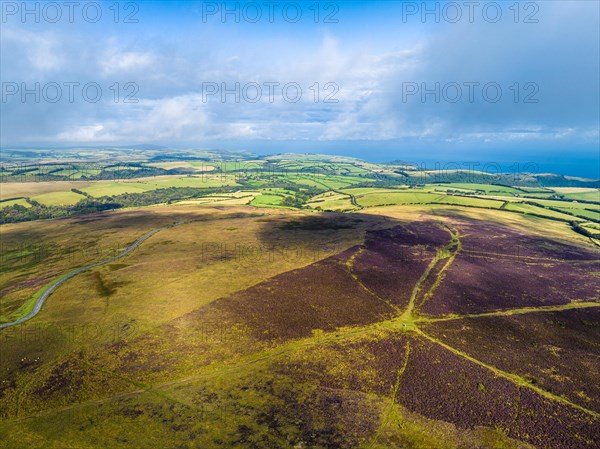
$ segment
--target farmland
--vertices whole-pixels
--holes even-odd
[[[582,230],[588,229],[585,224],[600,222],[598,188],[586,187],[598,182],[546,175],[513,174],[509,181],[505,175],[455,170],[439,171],[420,171],[414,167],[366,163],[357,159],[314,155],[282,155],[259,158],[238,154],[192,153],[174,153],[172,161],[153,162],[143,151],[136,159],[117,163],[94,162],[93,167],[78,153],[82,161],[69,164],[60,161],[40,163],[7,163],[2,166],[3,188],[0,197],[0,218],[2,222],[24,221],[37,218],[51,218],[75,215],[85,212],[140,205],[192,202],[206,204],[223,203],[219,196],[242,191],[253,191],[253,198],[246,202],[257,207],[289,207],[300,209],[349,212],[371,207],[422,204],[447,204],[470,208],[499,209],[511,213],[545,217],[556,220],[580,223]],[[548,179],[553,179],[558,187],[547,187]],[[71,176],[70,173],[83,171],[88,171],[82,176]]]
[[[600,262],[593,187],[489,184],[465,181],[463,174],[446,183],[411,184],[395,165],[370,164],[354,159],[310,155],[258,157],[238,154],[216,161],[212,153],[198,153],[195,160],[188,153],[172,160],[135,160],[137,175],[124,179],[31,180],[15,179],[2,183],[3,214],[0,324],[17,321],[50,285],[77,268],[98,264],[77,274],[52,292],[37,315],[17,325],[0,329],[0,448],[50,447],[355,448],[447,448],[592,449],[600,439],[599,364]],[[158,230],[124,257],[112,259],[152,230]],[[140,176],[147,167],[180,173]]]

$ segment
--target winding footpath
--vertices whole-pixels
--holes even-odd
[[[79,274],[90,269],[109,263],[124,257],[138,247],[139,245],[152,236],[162,230],[175,227],[187,223],[185,222],[176,222],[176,223],[155,229],[145,234],[119,254],[108,259],[79,268],[72,272],[60,278],[47,287],[41,296],[37,300],[31,312],[24,316],[12,322],[0,324],[0,330],[6,328],[14,326],[24,322],[32,318],[38,314],[47,298],[62,284]]]

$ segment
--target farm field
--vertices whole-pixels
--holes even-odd
[[[307,204],[310,208],[322,210],[345,211],[354,210],[358,208],[352,204],[350,193],[344,193],[328,192],[311,198]]]
[[[440,203],[447,204],[452,204],[465,206],[470,207],[493,208],[498,208],[502,207],[503,203],[502,201],[491,200],[485,199],[450,195],[445,196],[437,199]]]
[[[270,194],[261,194],[253,199],[250,204],[257,207],[278,207],[282,206],[283,197],[278,195]]]
[[[362,206],[366,207],[403,204],[427,204],[436,201],[442,195],[422,192],[414,192],[408,191],[406,192],[380,192],[362,194],[357,196],[357,202]]]
[[[482,191],[488,194],[517,194],[521,193],[519,189],[506,186],[494,185],[488,184],[466,183],[451,183],[447,184],[440,185],[440,187],[449,188],[456,188],[465,190],[476,191]]]
[[[143,158],[134,163],[108,164],[96,163],[93,168],[78,165],[69,170],[68,164],[56,163],[40,164],[25,172],[45,174],[38,179],[27,174],[27,183],[8,169],[2,173],[11,181],[2,183],[1,199],[6,199],[0,208],[1,222],[9,223],[40,218],[59,218],[108,209],[166,204],[239,205],[251,204],[256,207],[307,209],[335,212],[350,212],[372,207],[420,204],[446,204],[469,208],[500,209],[506,213],[525,214],[581,224],[578,229],[592,237],[596,235],[586,224],[599,222],[598,208],[600,203],[593,200],[600,189],[584,187],[542,187],[502,185],[506,180],[500,177],[492,184],[477,182],[440,182],[439,177],[463,179],[470,176],[476,181],[482,178],[494,180],[494,176],[483,172],[446,171],[442,174],[435,171],[409,171],[411,176],[402,176],[391,166],[365,163],[357,159],[314,155],[281,155],[262,158],[238,157],[234,160],[214,160],[209,157],[210,153],[202,153],[202,160],[187,160],[144,162]],[[85,181],[67,175],[70,181],[60,180],[61,172],[74,172],[88,170]],[[586,180],[573,181],[541,174],[539,182],[547,183],[549,178],[563,182],[589,184]],[[239,191],[253,192],[248,199],[229,199],[228,195]],[[523,183],[535,183],[537,178],[528,175],[523,177],[513,176],[513,182],[523,178]],[[586,195],[587,200],[575,200],[568,195]],[[59,180],[45,181],[49,173]],[[426,177],[420,180],[414,177],[422,174]]]
[[[93,181],[57,181],[49,182],[41,181],[39,182],[20,182],[2,183],[0,190],[0,199],[4,200],[9,198],[20,197],[31,197],[37,195],[46,194],[56,192],[70,192],[72,188],[80,189],[95,184]]]
[[[17,199],[11,200],[7,200],[0,202],[0,207],[9,207],[15,205],[19,205],[27,208],[32,206],[23,198],[19,198]]]
[[[518,212],[528,214],[532,214],[554,218],[561,219],[567,221],[573,220],[574,221],[586,221],[584,220],[575,218],[563,213],[548,209],[539,207],[534,205],[526,204],[518,202],[508,202],[504,208],[505,210]]]
[[[575,188],[555,188],[554,190],[558,193],[563,195],[567,198],[574,200],[584,200],[589,201],[600,202],[600,191],[597,189]]]
[[[33,198],[40,197],[44,200],[46,194],[56,193],[55,197],[50,195],[50,204],[69,204],[72,200],[72,189],[78,189],[94,197],[140,192],[171,187],[189,187],[206,188],[235,185],[234,175],[207,175],[183,176],[166,176],[113,181],[108,180],[92,181],[17,182],[11,183],[3,183],[2,186],[0,199],[4,199],[23,196]],[[64,194],[63,201],[59,194]]]
[[[172,162],[161,162],[149,163],[148,165],[160,168],[169,169],[175,169],[179,168],[184,169],[191,169],[194,171],[204,172],[205,171],[212,171],[215,167],[206,163],[202,162],[188,161],[176,161]]]
[[[75,204],[85,198],[80,194],[69,191],[67,192],[55,192],[47,193],[36,195],[31,197],[31,200],[50,206],[55,205],[70,205]]]

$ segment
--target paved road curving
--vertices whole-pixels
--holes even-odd
[[[108,259],[79,268],[56,281],[51,284],[37,300],[33,309],[30,313],[13,322],[0,324],[0,329],[2,329],[14,326],[30,319],[39,313],[46,299],[61,285],[80,273],[95,267],[103,265],[124,257],[140,245],[140,244],[153,235],[162,230],[185,224],[187,222],[178,222],[173,224],[158,228],[151,231],[141,237],[119,254]]]

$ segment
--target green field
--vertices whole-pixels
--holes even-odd
[[[499,208],[505,203],[502,201],[487,199],[477,198],[462,196],[447,195],[443,195],[434,201],[446,204],[451,204],[470,207],[493,208]]]
[[[283,197],[281,196],[269,194],[261,194],[253,199],[250,204],[257,207],[267,207],[282,206]]]
[[[578,217],[588,218],[593,220],[600,221],[600,212],[597,208],[594,212],[594,210],[581,209],[559,208],[562,210],[566,212],[572,213]]]
[[[179,188],[185,187],[202,188],[211,188],[225,186],[232,186],[236,185],[235,178],[231,175],[210,175],[202,175],[179,177],[165,177],[151,178],[142,181],[126,182],[111,182],[101,181],[90,183],[86,186],[79,189],[93,197],[112,196],[127,193],[138,193],[152,190],[172,187]],[[74,198],[71,190],[63,192],[57,192],[55,196],[49,198],[53,205],[60,204],[73,204],[69,201]],[[65,194],[64,198],[66,202],[60,202],[61,194]],[[69,187],[68,182],[64,187]]]
[[[74,192],[70,191],[63,192],[56,192],[48,193],[32,196],[31,199],[40,203],[48,206],[63,205],[70,205],[75,204],[85,198],[84,196]]]
[[[436,203],[488,208],[500,208],[504,202],[501,201],[450,195],[443,195],[420,191],[409,190],[397,192],[390,191],[386,192],[364,193],[356,195],[357,201],[361,206],[370,207],[384,205],[411,204],[425,204]]]
[[[422,192],[408,192],[371,193],[363,194],[356,197],[358,204],[365,207],[369,207],[385,205],[410,204],[427,204],[438,200],[442,195]]]
[[[568,221],[584,221],[583,219],[579,219],[570,215],[565,214],[544,208],[539,207],[532,205],[521,203],[509,202],[503,209],[509,211],[514,211],[528,214],[527,213],[549,217],[563,220]]]
[[[19,205],[28,208],[32,206],[25,199],[21,198],[18,199],[5,201],[0,202],[0,208],[7,207],[15,205]]]
[[[344,189],[341,189],[342,192],[347,193],[351,195],[360,196],[368,194],[377,193],[384,193],[394,192],[394,190],[378,188],[348,188]],[[411,191],[403,187],[399,187],[398,190],[408,193]]]
[[[125,193],[133,193],[142,192],[152,189],[148,185],[141,183],[111,182],[113,183],[96,183],[89,187],[81,188],[82,191],[94,197],[117,195]]]
[[[457,183],[450,183],[446,184],[439,184],[442,187],[462,189],[474,191],[482,191],[488,194],[517,194],[522,193],[517,189],[512,187],[506,186],[495,185],[487,184],[479,184]],[[438,184],[434,184],[437,186]]]
[[[600,190],[594,190],[583,192],[566,193],[562,190],[556,190],[567,198],[574,200],[593,201],[600,204]]]
[[[314,209],[330,211],[348,211],[355,210],[358,208],[352,204],[350,196],[333,192],[329,192],[314,197],[306,204],[310,207]]]
[[[551,194],[555,193],[555,191],[551,189],[547,188],[533,187],[520,186],[522,187],[518,187],[518,189],[523,191],[529,194],[536,194],[534,193],[541,194],[547,194],[547,193]]]

